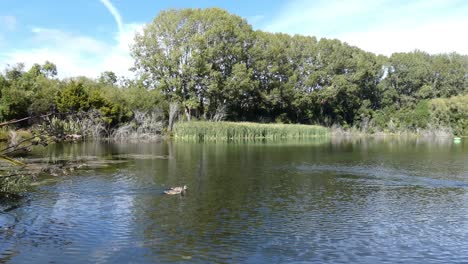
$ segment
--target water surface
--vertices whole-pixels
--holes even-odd
[[[432,142],[413,140],[388,140],[366,139],[355,140],[320,139],[300,142],[200,143],[173,142],[112,144],[96,142],[53,146],[35,150],[31,158],[44,158],[51,161],[66,159],[103,160],[102,165],[82,169],[63,177],[41,177],[28,195],[6,214],[0,214],[0,262],[15,263],[228,263],[397,263],[452,263],[468,261],[468,145],[465,140],[458,144],[448,141]],[[190,191],[184,196],[169,196],[162,194],[166,187],[187,184]]]

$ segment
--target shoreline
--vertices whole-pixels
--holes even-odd
[[[436,129],[432,130],[428,129],[416,131],[404,130],[391,132],[379,131],[370,133],[357,130],[358,129],[345,129],[333,127],[327,127],[319,125],[297,124],[265,123],[243,122],[224,121],[220,122],[198,121],[193,121],[189,122],[180,122],[176,123],[173,132],[164,132],[152,134],[130,135],[127,138],[123,137],[110,137],[106,136],[95,138],[97,137],[84,136],[69,138],[67,134],[62,140],[56,137],[50,136],[50,143],[68,143],[93,140],[100,140],[114,142],[148,142],[168,140],[181,140],[185,141],[189,140],[214,141],[239,141],[286,140],[293,140],[320,137],[366,138],[392,137],[431,138],[444,138],[448,139],[461,138],[468,138],[468,135],[454,135],[447,129]],[[33,134],[30,128],[22,128],[17,130],[11,129],[0,131],[0,143],[8,144],[12,133],[15,132],[17,137],[22,138],[27,138],[32,136]],[[181,131],[181,127],[185,130],[189,129],[191,131]]]

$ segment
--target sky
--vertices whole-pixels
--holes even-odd
[[[80,76],[97,77],[102,71],[113,71],[120,76],[133,76],[129,69],[134,63],[128,51],[134,36],[162,10],[173,8],[196,8],[219,7],[244,18],[257,30],[314,36],[318,38],[336,38],[365,50],[388,56],[395,52],[408,52],[418,49],[432,54],[455,52],[468,55],[468,0],[462,0],[282,0],[219,0],[215,1],[199,0],[82,0],[78,1],[34,0],[0,0],[0,70],[20,62],[29,67],[34,63],[42,63],[48,60],[56,64],[60,77]]]

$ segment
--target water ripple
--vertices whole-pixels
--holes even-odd
[[[460,187],[464,188],[468,187],[468,176],[465,181],[438,178],[423,176],[421,174],[413,174],[409,171],[404,169],[399,169],[384,167],[376,165],[367,166],[365,165],[347,166],[341,165],[324,165],[304,164],[302,165],[296,166],[297,170],[310,173],[327,173],[340,174],[345,181],[346,179],[358,182],[364,182],[370,185],[374,184],[379,185],[395,185],[403,186],[414,185],[428,187]]]
[[[369,147],[333,145],[333,149],[323,149],[327,146],[290,146],[270,148],[266,145],[241,145],[167,144],[169,145],[141,146],[142,152],[125,163],[98,170],[81,171],[76,175],[60,178],[37,185],[27,201],[7,214],[0,214],[0,226],[8,228],[0,231],[0,263],[285,263],[459,263],[468,260],[468,177],[463,161],[464,151],[427,168],[425,159],[403,149],[385,149],[374,159],[368,159],[366,152]],[[165,188],[177,184],[188,184],[189,190],[186,196],[169,196],[162,193]],[[124,147],[120,145],[114,149],[106,146],[112,152],[123,155]],[[132,145],[130,153],[138,153],[138,145]],[[443,169],[449,162],[454,167]],[[402,162],[404,154],[409,161]],[[171,158],[149,158],[154,156]]]

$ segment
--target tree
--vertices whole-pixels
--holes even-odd
[[[102,75],[99,78],[99,82],[104,84],[113,86],[114,85],[117,83],[117,77],[115,73],[111,71],[106,71],[100,74]]]
[[[33,78],[35,78],[39,76],[43,76],[47,78],[52,78],[56,76],[57,74],[57,69],[56,65],[48,61],[47,61],[42,65],[36,63],[34,64],[33,65],[28,72]]]
[[[47,61],[43,64],[42,68],[42,72],[46,77],[51,78],[55,77],[58,74],[56,65],[55,64],[50,62],[51,61]]]
[[[56,99],[57,109],[63,113],[67,113],[71,111],[87,111],[89,108],[89,96],[87,92],[83,86],[83,82],[72,80],[65,84],[66,86],[57,94]]]
[[[143,34],[135,36],[135,44],[132,48],[132,55],[135,60],[135,70],[151,81],[151,86],[161,91],[168,101],[178,101],[184,109],[188,120],[195,110],[201,116],[206,109],[213,109],[215,105],[222,103],[224,83],[232,71],[232,66],[246,58],[251,28],[244,19],[217,8],[203,9],[170,10],[161,12],[153,22],[145,27]]]
[[[30,84],[26,76],[24,69],[24,64],[18,64],[8,68],[5,72],[5,77],[2,77],[2,83],[0,103],[0,119],[4,120],[15,119],[19,118],[26,117],[28,114],[27,110],[32,101],[33,93],[30,88]]]

